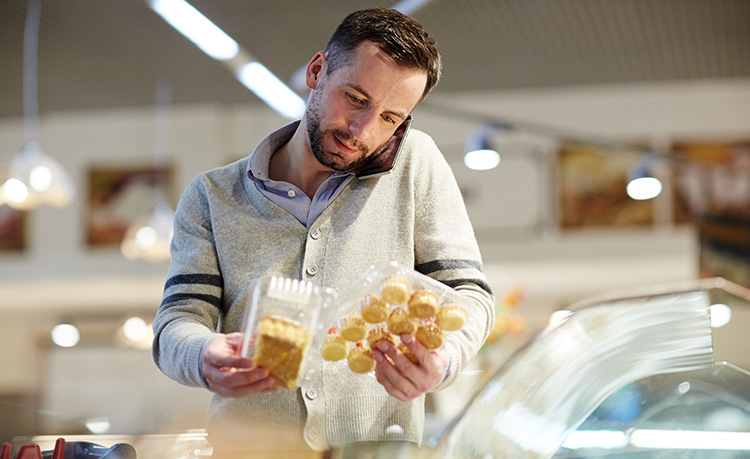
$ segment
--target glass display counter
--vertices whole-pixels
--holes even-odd
[[[433,456],[448,458],[589,458],[612,457],[635,458],[719,458],[750,457],[750,373],[729,363],[714,363],[710,311],[715,297],[728,295],[750,303],[750,290],[722,279],[710,279],[692,283],[636,292],[632,295],[601,297],[573,306],[570,314],[532,339],[483,384],[471,401],[437,440]]]

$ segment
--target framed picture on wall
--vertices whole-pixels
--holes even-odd
[[[628,196],[626,190],[630,170],[638,164],[643,154],[637,151],[606,149],[588,146],[572,146],[563,148],[559,151],[556,168],[557,208],[557,219],[560,226],[565,229],[615,227],[633,227],[651,225],[654,221],[654,207],[653,200],[635,201]]]
[[[675,194],[675,220],[695,222],[699,239],[700,277],[723,277],[750,288],[750,140],[725,142],[682,142],[673,144]]]
[[[0,205],[0,253],[20,252],[26,249],[26,213],[12,208],[6,205]]]
[[[708,141],[678,142],[673,144],[675,194],[674,198],[675,220],[679,222],[700,220],[702,215],[712,215],[750,222],[750,140],[727,142],[712,142]]]
[[[172,175],[170,167],[138,166],[134,167],[94,167],[89,170],[87,176],[88,197],[85,220],[86,240],[89,247],[98,247],[119,246],[129,225],[136,220],[152,213],[155,205],[161,201],[171,201],[169,193]]]

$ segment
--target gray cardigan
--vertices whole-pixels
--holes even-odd
[[[248,158],[197,176],[183,193],[175,217],[172,260],[162,302],[154,323],[153,357],[158,367],[172,379],[189,386],[206,387],[198,369],[201,347],[217,333],[240,331],[253,280],[271,274],[310,281],[343,293],[371,264],[392,261],[411,267],[452,287],[477,305],[481,313],[471,315],[463,330],[450,334],[446,345],[451,358],[451,369],[438,389],[449,386],[487,338],[494,319],[494,301],[482,269],[480,253],[457,184],[447,163],[431,138],[414,129],[408,135],[396,168],[385,176],[351,181],[308,230],[294,217],[265,198],[246,175]],[[216,450],[268,449],[284,445],[291,449],[309,448],[323,450],[352,442],[390,440],[421,442],[424,423],[424,395],[406,404],[389,395],[372,375],[356,375],[339,362],[325,362],[315,381],[300,388],[250,396],[239,399],[226,399],[214,394],[207,413],[207,431]],[[279,142],[278,132],[264,140]]]

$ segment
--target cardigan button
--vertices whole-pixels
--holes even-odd
[[[318,268],[317,266],[313,264],[306,269],[307,274],[311,276],[315,276],[318,272]]]
[[[314,441],[318,438],[318,430],[315,428],[310,428],[307,433],[307,436],[309,440]]]
[[[310,233],[311,238],[313,239],[317,239],[321,236],[321,232],[319,228],[314,228]]]
[[[314,400],[316,399],[318,395],[316,389],[312,388],[310,388],[310,389],[306,391],[306,395],[309,400]]]

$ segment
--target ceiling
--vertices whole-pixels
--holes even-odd
[[[750,77],[750,0],[432,0],[412,14],[435,36],[444,58],[444,76],[435,93],[462,91],[694,79]],[[206,56],[149,9],[145,0],[43,0],[39,40],[39,112],[154,105],[157,82],[168,81],[173,90],[173,103],[207,102],[238,103],[259,101],[232,76],[225,65]],[[394,6],[397,0],[189,0],[281,79],[286,80],[316,52],[324,47],[331,32],[347,13],[360,8]],[[22,59],[26,1],[2,0],[0,4],[0,117],[22,115]]]

